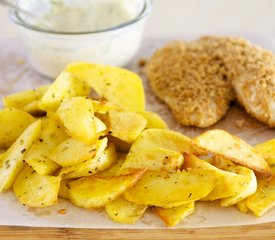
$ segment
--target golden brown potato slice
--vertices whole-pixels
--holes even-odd
[[[121,196],[119,197],[113,201],[105,205],[105,209],[110,218],[114,221],[119,223],[128,224],[133,224],[139,220],[143,215],[148,207],[149,206],[137,205],[132,203],[128,201]]]
[[[122,110],[122,108],[115,104],[114,103],[102,100],[98,101],[96,100],[92,100],[94,108],[94,112],[97,113],[106,114],[108,111],[113,110]]]
[[[30,166],[26,165],[15,180],[13,187],[14,192],[20,202],[24,205],[30,207],[44,207],[53,205],[57,203],[58,192],[61,178],[59,177],[45,175],[41,175],[31,168]]]
[[[41,121],[39,120],[30,125],[19,137],[11,146],[4,155],[2,161],[2,165],[0,168],[0,192],[7,190],[11,188],[16,177],[23,167],[24,163],[23,161],[26,154],[35,140],[38,138],[41,131]]]
[[[146,119],[147,123],[147,128],[155,128],[164,129],[168,129],[168,127],[167,125],[161,117],[156,113],[148,111],[143,111],[145,112],[139,112],[140,116],[141,115]]]
[[[33,115],[37,116],[42,115],[44,115],[45,112],[44,111],[40,109],[39,104],[40,104],[40,100],[36,100],[36,101],[31,102],[21,108],[21,110]]]
[[[258,184],[257,191],[252,195],[245,200],[246,205],[256,216],[260,217],[273,207],[275,206],[275,176],[273,176],[268,179],[260,179],[258,180]]]
[[[127,155],[126,160],[123,165],[121,169],[121,173],[122,172],[129,168],[147,168],[148,170],[152,170],[156,171],[161,170],[172,171],[180,168],[184,161],[183,155],[181,153],[174,151],[162,148],[156,148],[152,149],[143,151],[141,150],[138,152],[131,152]]]
[[[158,216],[165,222],[168,227],[171,227],[176,225],[182,220],[186,217],[190,215],[194,212],[195,208],[195,202],[189,202],[178,207],[170,208],[161,208],[157,207],[153,208],[153,210],[156,214]]]
[[[144,151],[157,148],[162,148],[174,151],[181,153],[190,153],[191,149],[191,140],[187,137],[179,133],[170,130],[164,129],[147,129],[142,132],[142,133],[135,141],[132,145],[130,151],[134,153],[141,151]]]
[[[35,121],[35,118],[33,117],[29,114],[23,111],[19,110],[15,108],[9,107],[10,108],[5,108],[0,111],[0,147],[9,147],[22,133],[29,125]]]
[[[30,150],[27,154],[25,159],[28,164],[36,171],[40,174],[44,175],[53,174],[57,170],[61,168],[61,166],[55,162],[50,159],[49,160],[49,156],[54,147],[64,141],[69,136],[65,133],[65,129],[52,119],[47,119],[42,122],[44,126],[40,135],[38,139],[35,141]]]
[[[55,111],[59,106],[62,102],[73,97],[80,96],[88,96],[90,92],[90,89],[87,84],[86,84],[73,76],[69,72],[63,71],[57,78],[50,86],[44,94],[40,101],[39,107],[43,110],[48,111]]]
[[[138,75],[125,69],[120,68],[111,66],[103,66],[103,65],[79,62],[80,63],[74,63],[69,65],[66,70],[71,73],[75,77],[86,83],[98,93],[100,97],[105,99],[121,107],[126,110],[138,112],[140,111],[144,111],[145,107],[145,100],[144,91],[143,87],[142,82]]]
[[[58,193],[58,197],[65,199],[70,199],[69,188],[70,190],[69,186],[69,183],[75,180],[73,179],[62,179],[60,183],[60,185]]]
[[[166,208],[177,207],[182,205],[186,203],[192,202],[200,199],[208,195],[214,188],[216,184],[216,178],[214,172],[210,170],[190,169],[188,172],[186,171],[169,173],[164,171],[147,171],[136,185],[124,193],[124,197],[129,201],[136,204],[145,205],[156,206]]]
[[[40,100],[49,87],[49,85],[46,85],[32,90],[28,90],[9,95],[3,98],[3,105],[6,107],[13,107],[18,109],[22,109],[33,102]]]
[[[230,134],[225,131],[216,129],[218,130],[211,130],[204,133],[197,137],[192,140],[192,144],[194,147],[219,156],[229,159],[234,162],[252,169],[258,172],[266,175],[270,175],[271,171],[267,163],[261,155],[256,152],[254,148],[242,140],[237,137]]]
[[[237,205],[235,205],[240,212],[244,213],[248,213],[250,211],[246,204],[246,199],[243,200],[239,202],[235,204]]]
[[[109,141],[113,143],[115,146],[117,151],[120,152],[124,153],[128,153],[130,149],[132,144],[130,143],[128,143],[112,136],[110,135],[108,135],[108,137]]]
[[[236,165],[231,161],[226,159],[218,158],[216,158],[214,163],[217,167],[226,171],[234,173],[246,177],[247,180],[242,184],[240,186],[239,191],[236,192],[236,194],[230,197],[224,198],[220,201],[221,206],[225,207],[233,205],[252,195],[256,191],[257,187],[257,180],[253,170],[250,169],[242,166]]]
[[[185,168],[206,169],[213,170],[217,179],[216,185],[212,192],[204,198],[200,200],[207,201],[211,201],[236,195],[244,191],[245,187],[248,183],[250,179],[246,176],[240,175],[232,172],[224,171],[212,165],[206,161],[200,159],[195,156],[190,154],[191,155],[185,155],[185,162],[184,164]]]
[[[88,145],[92,144],[96,137],[94,121],[94,114],[92,101],[83,97],[75,97],[61,104],[56,113],[56,118],[63,124],[66,129],[68,134],[72,137],[87,144]]]
[[[78,206],[90,209],[102,207],[111,202],[121,195],[128,189],[134,185],[141,177],[144,173],[146,169],[137,169],[139,170],[134,170],[130,173],[125,175],[113,177],[106,177],[94,176],[84,177],[77,180],[69,183],[70,193],[70,198],[73,203]]]
[[[62,166],[68,166],[76,164],[92,158],[95,154],[96,149],[95,146],[89,146],[84,143],[79,141],[72,138],[69,138],[61,143],[55,147],[51,153],[50,152],[49,158],[57,163]]]
[[[108,113],[108,128],[109,132],[108,133],[112,136],[117,138],[123,141],[128,143],[132,143],[141,133],[145,128],[147,124],[145,118],[138,114],[133,112],[125,111],[110,110]]]
[[[255,150],[261,154],[262,154],[268,164],[271,169],[273,176],[275,173],[275,139],[272,139],[265,142],[259,144],[255,146]]]
[[[109,144],[107,148],[106,149],[107,143],[107,138],[103,138],[105,139],[99,140],[96,144],[96,155],[90,159],[81,163],[76,164],[71,166],[64,167],[61,172],[63,178],[75,178],[93,175],[110,167],[116,160],[116,152],[115,148],[113,144]]]
[[[118,153],[117,156],[117,158],[113,165],[109,168],[97,174],[100,176],[108,177],[117,176],[119,175],[120,171],[121,168],[126,159],[126,154],[124,153]]]
[[[98,136],[102,136],[107,134],[107,127],[99,118],[95,117],[94,118],[95,134]]]

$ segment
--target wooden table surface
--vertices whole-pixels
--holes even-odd
[[[62,239],[76,239],[80,240],[84,239],[107,240],[120,240],[124,239],[135,240],[142,239],[146,240],[159,239],[167,239],[171,240],[184,239],[190,239],[194,240],[199,239],[212,240],[223,239],[221,240],[242,239],[246,239],[250,240],[259,239],[269,239],[267,240],[275,239],[275,222],[272,223],[246,226],[234,227],[207,228],[205,229],[184,229],[180,230],[176,229],[152,230],[111,230],[79,229],[57,228],[44,228],[22,227],[14,227],[4,226],[0,227],[0,239],[12,239],[17,240],[22,239],[26,240],[45,239],[59,240]]]

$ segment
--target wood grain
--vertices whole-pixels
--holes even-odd
[[[176,240],[181,239],[190,239],[194,240],[199,239],[209,240],[216,239],[228,240],[237,239],[246,239],[250,240],[263,239],[275,239],[275,222],[272,223],[246,226],[232,227],[207,228],[205,229],[180,229],[182,230],[175,229],[153,230],[111,230],[105,229],[101,230],[91,229],[79,229],[57,228],[44,228],[22,227],[14,227],[4,226],[0,227],[0,239],[17,240],[30,240],[47,239],[58,240],[63,239],[74,240],[72,239],[83,240],[91,239],[100,240],[121,240],[125,239],[134,240],[145,239],[143,240],[162,239]]]

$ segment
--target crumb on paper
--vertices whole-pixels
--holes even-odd
[[[142,59],[144,58],[140,59],[138,65],[140,66],[138,67],[142,67],[141,68],[145,66],[147,62],[146,59]]]
[[[239,128],[243,128],[245,124],[245,120],[243,119],[239,120],[237,120],[235,121],[235,125]]]
[[[67,209],[63,208],[64,209],[59,209],[58,212],[59,214],[63,215],[67,213]]]
[[[17,61],[18,64],[20,65],[24,65],[26,62],[26,60],[22,58],[19,58]]]

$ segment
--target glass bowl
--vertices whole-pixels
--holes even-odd
[[[104,29],[92,31],[74,32],[60,32],[40,28],[25,21],[16,10],[11,9],[9,14],[10,18],[19,28],[26,50],[28,58],[30,64],[36,71],[42,75],[53,79],[57,77],[64,68],[71,62],[82,61],[123,67],[131,61],[138,51],[142,38],[145,23],[148,15],[151,11],[152,7],[152,0],[144,0],[144,5],[140,13],[134,18],[119,25]]]

